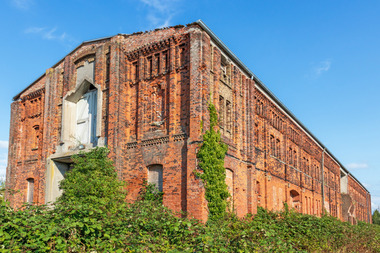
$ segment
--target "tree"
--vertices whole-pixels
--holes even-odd
[[[209,216],[210,219],[214,220],[224,216],[227,206],[227,200],[230,195],[225,181],[226,177],[224,165],[224,160],[228,147],[221,139],[221,135],[219,131],[215,131],[218,121],[217,113],[214,105],[210,103],[208,108],[210,116],[210,129],[206,131],[203,137],[203,143],[197,155],[199,161],[199,167],[201,168],[203,173],[199,175],[205,184],[205,197],[208,202]]]
[[[380,214],[379,209],[376,209],[373,214],[372,216],[372,220],[373,224],[375,224],[380,225]]]
[[[66,175],[65,179],[60,182],[60,187],[63,191],[63,193],[56,203],[57,206],[64,206],[68,207],[75,206],[86,206],[86,208],[91,208],[95,210],[99,209],[111,212],[121,204],[124,204],[126,193],[124,189],[125,183],[117,179],[117,174],[113,165],[113,163],[107,156],[109,152],[107,148],[101,148],[97,147],[89,152],[73,156],[74,166]]]

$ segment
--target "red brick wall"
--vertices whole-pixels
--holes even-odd
[[[75,89],[77,67],[83,57],[95,57],[95,84],[101,88],[102,100],[101,137],[105,138],[120,178],[128,182],[128,202],[137,198],[144,181],[148,179],[148,165],[162,164],[163,178],[164,204],[175,211],[183,211],[198,219],[207,220],[207,205],[202,181],[194,176],[194,170],[198,170],[196,155],[202,140],[201,136],[209,125],[207,106],[211,100],[225,121],[221,126],[222,137],[229,147],[225,161],[225,167],[232,171],[232,186],[234,211],[241,217],[249,213],[256,213],[258,205],[273,210],[282,210],[284,201],[295,207],[301,212],[320,216],[322,212],[322,180],[320,168],[323,151],[291,118],[274,103],[266,93],[217,46],[212,42],[210,36],[197,26],[177,27],[129,35],[118,35],[108,39],[86,43],[68,55],[52,68],[38,81],[19,95],[19,99],[12,104],[9,158],[7,173],[7,185],[13,189],[18,189],[22,194],[7,196],[16,207],[26,200],[27,178],[35,178],[34,203],[45,203],[46,171],[50,160],[69,154],[61,152],[62,104],[64,97]],[[341,218],[340,167],[328,154],[324,154],[325,192],[324,198],[330,213]],[[371,198],[358,184],[350,180],[350,191],[362,204],[363,196]],[[35,145],[35,125],[39,130],[39,144]],[[360,218],[365,219],[367,205],[360,210]],[[228,107],[228,112],[222,110]]]
[[[348,193],[350,196],[352,200],[354,218],[355,218],[360,221],[371,222],[371,214],[372,216],[371,209],[371,199],[369,194],[360,187],[356,180],[349,175],[348,180]]]

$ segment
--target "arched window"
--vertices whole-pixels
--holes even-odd
[[[300,206],[300,196],[298,192],[294,190],[291,190],[290,193],[291,206],[296,209],[299,210]]]
[[[156,165],[152,165],[148,166],[148,183],[155,185],[160,192],[163,192],[163,169],[162,165],[158,164],[154,164]]]
[[[28,178],[27,181],[27,203],[31,204],[33,203],[34,193],[34,179],[32,178]]]
[[[85,79],[75,92],[67,96],[64,100],[64,106],[62,126],[62,137],[63,141],[71,141],[75,145],[83,144],[85,145],[92,144],[92,146],[97,146],[98,136],[97,129],[99,128],[98,124],[100,123],[98,117],[98,89],[86,80]]]
[[[62,152],[75,149],[81,149],[94,147],[98,145],[98,140],[103,145],[103,138],[101,137],[102,103],[102,96],[101,87],[95,83],[95,54],[89,54],[75,61],[76,70],[75,73],[75,88],[67,92],[63,99],[62,105],[61,142],[60,148]],[[108,66],[103,67],[108,68]]]

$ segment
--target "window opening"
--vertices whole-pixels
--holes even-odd
[[[158,191],[163,192],[163,169],[162,165],[158,165],[152,165],[148,166],[148,183],[155,185]]]
[[[33,203],[34,195],[34,179],[32,178],[28,178],[27,181],[28,186],[27,191],[27,203],[31,204]]]

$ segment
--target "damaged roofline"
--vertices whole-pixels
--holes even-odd
[[[195,22],[188,25],[196,24],[200,26],[211,38],[220,48],[222,48],[229,57],[234,60],[234,62],[254,80],[270,97],[272,99],[307,133],[323,148],[325,148],[327,153],[337,162],[344,171],[348,174],[369,193],[369,191],[349,172],[329,150],[310,132],[282,102],[274,95],[254,73],[233,53],[215,34],[203,21],[199,19]],[[71,54],[81,47],[86,44],[110,39],[115,36],[106,37],[85,41],[80,44],[69,53],[67,55]],[[13,98],[13,102],[19,99],[21,94],[31,87],[33,85],[44,77],[47,73],[44,73],[33,82],[15,96]],[[64,57],[51,67],[53,68],[59,65],[65,58]],[[119,34],[122,35],[129,35],[127,34]]]
[[[103,40],[107,40],[115,36],[109,36],[107,37],[106,37],[90,40],[82,42],[81,44],[76,47],[71,51],[64,57],[51,67],[52,68],[56,67],[57,66],[64,60],[66,56],[71,54],[84,45],[90,43],[97,42]],[[12,100],[14,101],[18,100],[22,93],[24,92],[32,86],[37,82],[43,78],[46,74],[47,73],[44,73],[24,89],[16,95],[14,96]]]
[[[308,128],[303,125],[300,120],[298,120],[296,116],[283,104],[266,86],[245,64],[229,49],[217,36],[203,21],[199,19],[194,23],[199,25],[211,38],[220,48],[224,50],[224,52],[245,72],[250,76],[250,78],[254,80],[256,84],[268,94],[270,98],[274,100],[277,104],[279,106],[296,122],[302,127],[305,132],[311,136],[314,140],[316,142],[337,162],[344,171],[348,174],[359,184],[369,193],[369,191],[362,185],[360,181],[355,178],[340,162],[322,143],[322,142],[317,139],[311,132]]]

